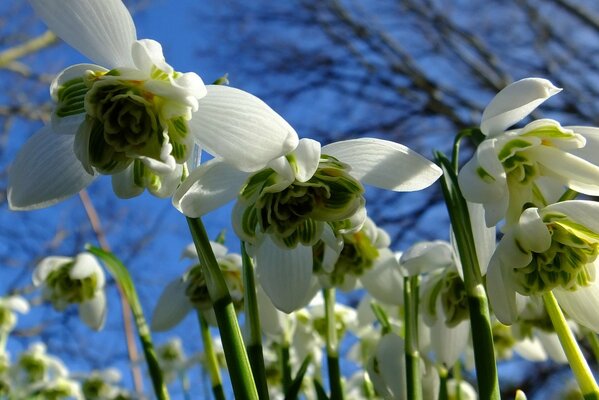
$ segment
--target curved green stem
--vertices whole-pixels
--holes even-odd
[[[236,399],[258,400],[258,394],[236,315],[235,309],[222,273],[212,250],[208,237],[201,219],[197,218],[187,218],[188,223],[198,255],[213,306],[220,333],[228,369]]]
[[[558,336],[574,375],[585,399],[599,398],[599,387],[596,382],[587,362],[583,355],[555,297],[550,290],[542,295],[545,306],[555,330]]]
[[[150,330],[148,326],[134,285],[130,275],[127,269],[121,261],[113,254],[102,249],[92,246],[86,246],[87,251],[103,260],[105,265],[115,280],[120,286],[131,309],[138,332],[138,337],[141,343],[150,376],[157,399],[162,400],[168,400],[170,398],[152,341]]]

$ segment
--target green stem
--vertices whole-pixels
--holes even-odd
[[[198,255],[213,306],[220,333],[228,369],[236,399],[258,400],[258,394],[236,316],[236,312],[225,281],[212,249],[203,224],[200,218],[187,218],[188,223]]]
[[[245,243],[241,242],[241,251],[243,267],[244,299],[246,323],[249,328],[249,336],[247,346],[247,350],[251,367],[256,384],[260,399],[268,400],[269,398],[262,344],[262,336],[259,311],[257,301],[257,295],[255,279],[254,268],[252,261],[248,255],[246,250]]]
[[[422,399],[422,386],[420,380],[420,358],[418,348],[418,282],[419,276],[412,276],[408,277],[404,277],[404,293],[405,327],[405,354],[406,372],[407,398],[414,400],[418,400]]]
[[[331,390],[331,400],[340,400],[344,398],[343,393],[338,353],[338,343],[335,313],[335,288],[324,288],[323,293],[325,308],[326,332],[326,338],[327,360],[330,390]]]
[[[209,324],[203,316],[200,311],[197,311],[198,320],[200,324],[201,335],[203,343],[206,366],[210,380],[213,394],[216,400],[221,400],[225,399],[222,383],[220,369],[214,347],[212,337],[210,331]]]
[[[596,333],[591,331],[587,332],[587,337],[589,341],[596,362],[599,363],[599,338],[598,338]]]
[[[154,348],[152,341],[150,330],[148,326],[134,285],[130,275],[127,269],[124,265],[115,255],[100,248],[87,245],[86,250],[103,260],[108,270],[122,289],[126,299],[131,309],[138,332],[138,337],[141,343],[149,373],[153,386],[154,391],[158,400],[167,400],[170,398]]]
[[[441,181],[444,196],[455,238],[463,270],[465,289],[467,293],[478,385],[480,398],[484,399],[499,400],[500,395],[490,315],[485,288],[484,287],[475,246],[468,209],[457,182],[457,178],[452,165],[442,153],[437,152],[435,155],[437,162],[443,170]]]
[[[454,365],[452,371],[453,369],[453,379],[455,380],[456,384],[455,400],[461,400],[462,396],[461,386],[462,380],[462,370],[461,361],[458,359]]]
[[[440,379],[440,384],[439,389],[438,400],[447,400],[448,398],[448,389],[447,385],[448,377],[448,373],[447,369],[441,366],[440,366],[438,370],[439,375]]]
[[[552,292],[549,291],[543,294],[544,303],[556,333],[558,336],[574,375],[585,398],[599,398],[599,387],[596,382],[586,360],[579,347],[573,334],[568,325],[566,320],[556,299]]]
[[[290,353],[289,342],[288,340],[284,340],[280,347],[280,357],[282,372],[282,385],[283,393],[288,393],[292,382],[292,374],[290,360]]]

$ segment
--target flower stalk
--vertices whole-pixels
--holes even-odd
[[[246,323],[248,327],[248,341],[246,347],[252,371],[259,395],[260,399],[269,399],[269,395],[267,383],[262,344],[262,336],[259,311],[257,301],[257,295],[253,262],[247,254],[245,243],[241,242],[241,249],[243,273],[244,295],[244,303],[246,311]]]
[[[327,364],[328,368],[329,382],[331,393],[330,400],[340,400],[344,399],[341,378],[338,351],[338,341],[335,314],[335,288],[323,288],[323,294],[325,305],[326,333]]]
[[[467,293],[471,326],[474,350],[478,384],[480,397],[484,399],[500,400],[500,395],[490,316],[487,298],[481,274],[467,206],[459,188],[456,175],[450,161],[441,152],[436,152],[435,157],[443,172],[441,183],[445,200],[456,240],[464,275],[464,285]]]
[[[258,399],[258,394],[252,373],[247,353],[242,338],[233,303],[226,284],[215,256],[211,248],[209,239],[203,224],[200,218],[187,218],[189,227],[198,255],[213,306],[219,329],[235,397],[251,400]]]
[[[583,395],[585,399],[599,399],[599,387],[596,382],[586,360],[583,355],[554,295],[552,291],[548,291],[542,296],[547,311],[566,356]]]
[[[206,365],[210,379],[213,395],[216,400],[224,400],[226,399],[223,388],[220,370],[215,352],[212,338],[210,333],[209,326],[206,320],[199,311],[197,314],[200,325],[201,333],[203,342]]]
[[[407,395],[408,399],[418,400],[422,399],[422,388],[420,380],[420,358],[418,348],[418,305],[419,283],[419,275],[404,277],[404,296],[405,318],[405,352]]]

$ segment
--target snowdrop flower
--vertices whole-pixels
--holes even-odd
[[[365,218],[363,183],[396,191],[413,191],[428,187],[441,175],[440,168],[406,147],[399,144],[377,139],[358,139],[336,142],[323,147],[314,140],[302,139],[294,151],[269,163],[268,167],[254,174],[243,173],[221,160],[212,160],[196,169],[180,187],[173,198],[174,205],[189,217],[198,217],[234,199],[238,198],[233,215],[233,225],[238,236],[248,243],[255,259],[258,280],[277,308],[287,313],[307,304],[313,285],[313,246],[322,240],[329,254],[339,254],[342,245],[336,235],[360,230]],[[335,263],[325,262],[332,267]]]
[[[28,301],[20,295],[13,295],[1,298],[0,299],[0,335],[10,332],[15,326],[17,319],[15,312],[18,312],[24,314],[28,312],[30,308]]]
[[[507,224],[516,223],[526,203],[541,207],[549,204],[537,179],[544,176],[553,187],[560,185],[588,195],[599,195],[599,186],[597,178],[599,174],[599,128],[575,126],[563,127],[556,121],[549,119],[535,120],[521,129],[506,130],[525,117],[543,102],[561,91],[546,79],[528,78],[513,83],[498,93],[484,111],[480,130],[488,137],[478,147],[474,156],[459,172],[459,185],[467,201],[484,204],[486,225],[492,227],[505,217]]]
[[[464,283],[459,273],[452,248],[449,243],[441,241],[417,243],[405,252],[404,252],[399,262],[409,275],[426,273],[421,284],[420,308],[424,321],[430,329],[430,349],[434,352],[437,362],[443,364],[447,368],[452,367],[466,348],[469,342],[470,332],[469,309],[468,301]]]
[[[324,264],[331,261],[324,259],[325,244],[320,241],[314,249],[315,257],[314,272],[318,273],[322,286],[335,286],[345,291],[354,290],[360,278],[387,257],[394,257],[389,249],[390,241],[389,235],[369,218],[367,216],[360,231],[342,234],[343,246],[332,268]]]
[[[126,391],[118,387],[117,385],[121,380],[121,374],[116,368],[109,368],[101,371],[93,371],[82,380],[81,389],[85,399],[104,400],[130,399],[131,397]]]
[[[378,394],[385,399],[404,400],[408,400],[407,393],[404,339],[393,333],[389,333],[382,336],[373,355],[370,360],[367,367],[367,371]],[[425,360],[421,358],[420,369],[423,398],[435,398],[438,394],[440,381],[436,369]]]
[[[595,278],[597,258],[599,251],[599,203],[575,200],[556,203],[543,208],[528,208],[522,214],[517,224],[510,227],[504,235],[491,259],[487,276],[487,284],[490,303],[497,317],[502,323],[510,325],[516,322],[519,313],[517,295],[533,296],[552,291],[561,306],[570,318],[595,332],[599,331],[595,310],[599,307],[599,287]]]
[[[243,91],[219,85],[205,86],[198,74],[178,72],[166,62],[160,44],[150,39],[138,40],[132,18],[121,0],[53,0],[29,0],[36,12],[54,33],[97,64],[78,64],[67,68],[58,75],[51,85],[51,94],[56,103],[51,126],[42,129],[27,142],[13,163],[9,176],[8,200],[12,209],[31,209],[49,206],[85,188],[98,174],[111,175],[114,190],[119,197],[126,198],[137,196],[147,189],[156,196],[169,198],[187,173],[186,162],[195,143],[210,153],[222,157],[243,171],[255,171],[264,167],[268,161],[288,152],[297,145],[297,134],[288,124],[262,101]]]
[[[209,322],[214,321],[212,304],[202,269],[199,262],[190,268],[182,277],[176,279],[168,284],[161,295],[156,306],[152,319],[152,329],[156,331],[163,331],[168,330],[175,326],[191,311],[195,309],[203,313]],[[240,254],[229,253],[226,247],[216,242],[210,242],[217,261],[221,270],[236,309],[240,311],[243,307],[243,284],[241,268],[242,262]],[[184,256],[193,258],[197,261],[197,255],[190,244],[184,252]]]
[[[166,381],[170,382],[181,375],[186,370],[191,367],[196,360],[187,358],[184,352],[181,340],[177,337],[176,337],[157,347],[156,352],[162,370]]]
[[[78,382],[66,377],[60,377],[49,381],[40,381],[33,384],[28,387],[26,393],[27,398],[41,398],[55,400],[65,399],[66,400],[83,400],[87,399],[82,394],[80,385]]]
[[[25,351],[21,353],[17,362],[12,367],[11,374],[19,386],[23,386],[40,382],[49,382],[60,378],[64,378],[68,376],[68,371],[60,359],[46,353],[46,346],[42,343],[34,343]]]
[[[43,295],[46,300],[50,301],[56,310],[61,311],[71,304],[78,304],[80,319],[93,330],[100,330],[104,325],[106,314],[106,299],[104,290],[105,280],[104,272],[95,257],[85,252],[78,254],[75,258],[55,256],[45,258],[38,264],[33,274],[33,281],[34,285],[43,289]]]

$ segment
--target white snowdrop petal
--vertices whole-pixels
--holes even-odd
[[[121,67],[134,67],[131,55],[131,47],[136,38],[135,26],[129,12],[121,0],[52,0],[29,0],[36,12],[51,30],[66,42],[94,62],[110,68]]]
[[[79,307],[79,315],[82,321],[92,329],[97,331],[102,329],[104,325],[106,317],[106,299],[104,291],[98,291],[93,298],[80,304]]]
[[[49,127],[45,127],[28,140],[18,153],[9,171],[8,178],[8,199],[10,208],[14,210],[29,210],[47,207],[75,194],[90,184],[95,177],[86,172],[73,152],[74,135],[60,135],[53,132]]]
[[[159,298],[152,316],[151,327],[152,331],[165,331],[170,329],[177,325],[193,308],[185,293],[187,285],[182,279],[178,278],[168,284]]]
[[[351,175],[366,184],[394,191],[414,191],[424,189],[436,181],[442,174],[441,169],[433,163],[414,151],[405,146],[394,142],[373,138],[364,138],[336,142],[322,147],[322,153],[332,156],[351,166]]]

